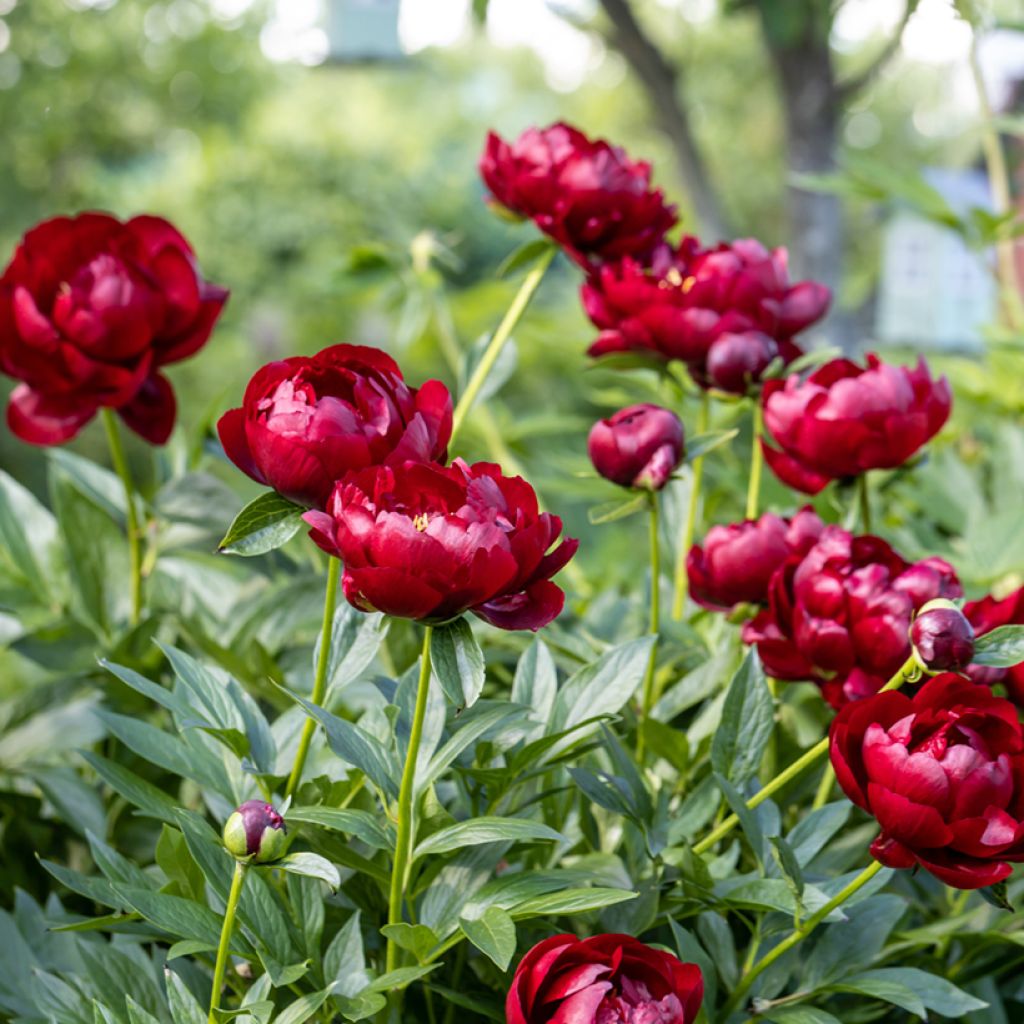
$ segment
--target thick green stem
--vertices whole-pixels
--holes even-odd
[[[123,445],[119,426],[114,412],[108,408],[101,408],[101,415],[107,435],[113,466],[124,487],[126,506],[126,529],[130,562],[131,615],[130,622],[134,626],[140,621],[142,609],[142,567],[141,534],[136,509],[134,488]]]
[[[763,464],[763,451],[761,443],[764,428],[763,411],[759,398],[755,398],[754,403],[752,427],[752,445],[745,518],[750,520],[757,519]]]
[[[722,1015],[722,1019],[726,1019],[732,1011],[739,1007],[755,980],[769,967],[791,949],[797,945],[836,909],[842,905],[879,873],[883,865],[876,861],[867,867],[837,894],[804,922],[787,938],[772,949],[745,974],[730,998]]]
[[[970,65],[975,84],[982,117],[982,144],[994,201],[996,215],[1005,215],[1014,208],[1009,173],[1005,156],[994,121],[995,115],[989,98],[978,52],[978,37],[975,33],[970,52]],[[998,278],[1006,315],[1010,326],[1018,330],[1024,329],[1024,300],[1021,293],[1024,286],[1017,269],[1014,239],[1007,234],[996,245]]]
[[[234,873],[225,910],[215,966],[208,1017],[208,1024],[216,1024],[217,1018],[216,1011],[219,1007],[221,994],[224,983],[235,916],[245,877],[246,865],[241,861],[236,861]]]
[[[687,514],[677,550],[674,577],[674,595],[672,611],[672,618],[677,621],[682,619],[687,593],[688,579],[686,569],[687,556],[694,540],[702,480],[704,456],[693,459],[691,486]],[[697,425],[698,436],[707,432],[709,420],[709,397],[707,391],[701,391]]]
[[[746,802],[747,808],[754,809],[828,754],[830,740],[826,737],[807,751],[796,761],[780,773]],[[693,847],[694,853],[701,854],[707,851],[734,829],[739,822],[738,816],[734,814],[728,817],[707,836]],[[906,682],[916,677],[920,670],[912,654],[882,689],[885,691],[898,689]]]
[[[872,529],[872,518],[868,475],[866,472],[859,475],[856,483],[860,528],[863,533],[870,533]]]
[[[332,638],[332,630],[341,564],[340,560],[332,557],[329,561],[320,642],[311,700],[314,705],[322,705],[325,696]],[[307,718],[304,724],[292,770],[285,791],[286,798],[292,796],[300,783],[306,759],[317,723],[313,718]]]
[[[424,634],[419,678],[413,718],[399,791],[397,821],[397,838],[390,885],[388,923],[392,925],[401,923],[403,902],[411,861],[414,838],[414,804],[415,772],[421,743],[431,679],[431,647],[432,627],[427,627]],[[389,936],[386,949],[386,971],[391,972],[397,968],[399,948]]]
[[[811,807],[812,811],[821,809],[827,803],[836,779],[835,773],[831,763],[826,763],[816,794]]]
[[[649,510],[649,539],[651,578],[649,635],[654,637],[642,689],[641,717],[638,723],[637,738],[637,761],[642,765],[645,747],[644,738],[644,728],[651,711],[658,698],[656,683],[657,641],[660,625],[660,579],[659,506],[657,493],[652,491],[648,494]]]
[[[513,331],[532,299],[554,257],[556,250],[553,246],[538,259],[526,276],[517,294],[495,332],[483,356],[473,372],[454,410],[451,444],[453,446],[468,413]]]

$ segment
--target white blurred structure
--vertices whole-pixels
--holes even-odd
[[[399,20],[402,0],[326,0],[326,31],[328,43],[328,60],[347,62],[371,60],[397,60],[405,56],[399,35]]]
[[[883,344],[933,350],[978,351],[984,346],[982,327],[996,318],[997,289],[991,268],[992,254],[969,250],[959,234],[907,209],[897,209],[885,227],[876,322],[877,339]],[[992,209],[987,176],[980,170],[929,169],[925,174],[928,183],[937,190],[958,215],[972,208]]]

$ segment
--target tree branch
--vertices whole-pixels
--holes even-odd
[[[656,123],[672,142],[678,166],[702,231],[716,240],[729,237],[728,224],[698,145],[685,107],[680,98],[680,77],[659,48],[638,23],[629,0],[598,0],[613,28],[606,37],[609,44],[623,56],[641,83],[652,107]]]
[[[903,33],[910,19],[918,7],[920,0],[906,0],[904,12],[892,36],[877,56],[859,73],[837,84],[840,101],[845,104],[858,92],[869,84],[899,52]]]

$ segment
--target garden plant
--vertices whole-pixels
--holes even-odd
[[[828,319],[829,288],[790,278],[785,251],[748,238],[722,242],[686,235],[647,163],[564,123],[486,139],[479,168],[494,214],[519,222],[526,241],[507,259],[508,311],[455,378],[440,358],[434,380],[410,381],[390,349],[326,337],[320,352],[270,361],[194,439],[175,434],[177,396],[163,369],[213,347],[229,290],[206,280],[191,244],[164,218],[87,213],[51,218],[26,233],[0,278],[0,370],[15,381],[6,421],[20,441],[46,449],[49,502],[0,474],[0,622],[7,645],[39,669],[36,684],[7,715],[0,753],[59,743],[59,760],[24,758],[3,798],[4,859],[23,876],[0,920],[0,1014],[11,1021],[104,1024],[505,1021],[509,1024],[801,1024],[958,1019],[995,1024],[1024,1020],[1024,875],[1024,638],[1022,580],[957,570],[955,529],[927,493],[938,486],[928,452],[952,414],[956,388],[922,359],[848,358],[804,340]],[[586,356],[640,400],[612,409],[573,439],[607,498],[590,511],[593,527],[627,536],[629,591],[583,575],[559,513],[513,466],[463,458],[463,429],[489,410],[515,332],[556,261],[572,275],[594,332]],[[727,520],[707,495],[706,471],[729,452],[743,464]],[[113,471],[62,448],[96,417],[104,424]],[[124,443],[129,433],[151,467],[140,488]],[[893,509],[916,501],[923,527],[915,534]],[[241,511],[230,478],[260,487]],[[225,536],[215,527],[226,505],[234,519]]]

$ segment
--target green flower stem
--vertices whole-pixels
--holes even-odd
[[[744,975],[730,998],[722,1015],[723,1020],[739,1006],[754,982],[765,970],[791,949],[795,947],[837,908],[842,905],[862,888],[881,871],[883,864],[874,861],[835,896],[805,921],[787,938],[773,948]]]
[[[641,717],[638,723],[637,738],[637,757],[638,761],[642,766],[645,746],[644,739],[644,726],[658,697],[655,681],[657,654],[657,640],[660,624],[660,581],[659,506],[657,493],[652,491],[648,493],[649,514],[649,535],[651,578],[649,635],[654,637],[642,689]]]
[[[752,428],[752,441],[751,458],[745,516],[749,520],[756,519],[758,514],[759,499],[764,457],[761,443],[764,427],[763,410],[759,399],[755,397],[754,402]]]
[[[821,809],[827,803],[836,779],[835,772],[830,762],[825,767],[813,802],[811,807],[812,811]]]
[[[245,879],[246,865],[243,861],[236,861],[234,873],[225,910],[215,966],[208,1018],[208,1024],[217,1024],[217,1016],[215,1011],[219,1008],[220,999],[225,977],[231,939],[237,907]]]
[[[332,557],[329,560],[320,644],[311,699],[314,705],[322,705],[325,696],[332,638],[332,630],[341,564],[339,559]],[[307,718],[304,724],[294,762],[285,791],[286,798],[292,796],[299,785],[310,746],[317,724],[313,718]]]
[[[693,459],[691,487],[687,514],[676,555],[674,578],[674,595],[672,611],[672,618],[677,621],[682,619],[687,593],[688,579],[686,569],[686,559],[694,540],[703,473],[704,456]],[[708,428],[710,410],[709,405],[710,401],[707,391],[701,391],[696,431],[698,436],[707,432]]]
[[[426,627],[424,634],[419,678],[413,719],[399,791],[397,823],[397,838],[390,885],[388,923],[394,925],[402,922],[402,904],[409,873],[414,835],[413,824],[415,772],[423,732],[431,675],[431,649],[432,627]],[[386,972],[397,969],[399,948],[389,936],[386,949]]]
[[[748,809],[754,809],[828,754],[830,738],[826,737],[780,773],[746,802]],[[738,815],[732,814],[723,821],[704,839],[693,846],[694,853],[699,854],[706,852],[734,829],[739,822]],[[898,689],[906,682],[916,677],[920,671],[912,654],[881,690],[885,691]]]
[[[556,249],[552,246],[540,257],[526,276],[519,290],[495,332],[483,356],[473,372],[454,410],[452,432],[450,444],[453,446],[468,413],[496,362],[501,352],[537,290],[556,253]]]
[[[868,475],[866,472],[859,475],[856,484],[860,527],[863,533],[870,533],[872,529],[872,518]]]
[[[142,609],[142,567],[141,534],[136,509],[134,487],[126,457],[119,427],[115,414],[111,409],[104,407],[100,412],[107,435],[113,466],[124,487],[126,503],[126,529],[130,562],[131,615],[130,622],[133,627],[140,621]]]

